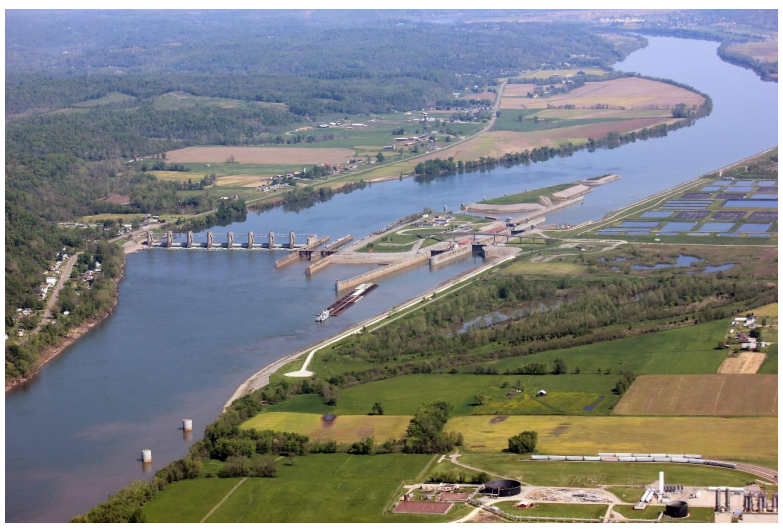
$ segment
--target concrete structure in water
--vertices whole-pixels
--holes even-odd
[[[182,427],[184,431],[192,431],[193,429],[192,419],[183,419],[182,422]]]
[[[151,450],[147,449],[141,451],[141,458],[143,463],[151,463],[152,461],[152,454]]]
[[[147,232],[146,239],[146,247],[152,248],[210,249],[214,248],[237,249],[270,249],[283,248],[291,250],[302,250],[307,252],[307,258],[319,246],[328,241],[328,237],[319,237],[315,234],[310,234],[299,238],[306,238],[305,243],[297,243],[295,232],[291,231],[288,237],[288,243],[278,247],[274,232],[270,231],[267,236],[268,243],[257,242],[255,233],[251,231],[247,233],[247,244],[240,241],[231,230],[225,234],[225,244],[217,242],[215,234],[211,231],[206,232],[206,242],[195,241],[193,231],[186,232],[186,242],[176,242],[173,230],[165,233],[165,240],[156,239],[152,232]]]

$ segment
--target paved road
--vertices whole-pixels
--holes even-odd
[[[70,277],[74,265],[79,256],[83,252],[78,252],[67,260],[64,266],[62,267],[59,279],[54,288],[50,293],[47,301],[43,317],[36,328],[34,329],[33,334],[37,333],[47,322],[52,319],[52,311],[56,302],[57,302],[59,294],[64,285]]]

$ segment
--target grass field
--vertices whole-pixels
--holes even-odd
[[[515,376],[458,374],[430,374],[401,376],[342,389],[338,406],[327,406],[320,395],[301,395],[270,407],[269,411],[278,411],[317,414],[335,413],[345,415],[355,415],[370,414],[373,403],[381,402],[387,415],[413,415],[422,404],[436,400],[444,400],[455,406],[452,415],[491,414],[499,413],[512,414],[546,414],[559,413],[588,414],[581,409],[596,400],[597,395],[607,397],[589,415],[608,414],[610,405],[617,402],[617,397],[611,393],[615,383],[615,377],[594,374],[572,375]],[[525,389],[523,394],[507,399],[506,395],[519,380]],[[475,395],[479,394],[486,395],[486,404],[479,406],[472,405]],[[542,387],[546,387],[548,392],[547,399],[537,399],[532,396]]]
[[[564,517],[583,518],[602,518],[606,513],[609,505],[603,504],[594,505],[590,504],[569,504],[547,503],[535,503],[530,507],[523,509],[517,508],[518,501],[509,501],[492,504],[507,513],[518,516]]]
[[[661,417],[616,417],[510,416],[498,422],[496,418],[484,416],[453,417],[446,426],[448,430],[464,434],[466,448],[472,451],[498,451],[508,448],[508,438],[525,430],[538,431],[538,451],[549,454],[570,454],[589,455],[601,452],[662,453],[699,453],[708,457],[728,459],[754,452],[759,457],[777,457],[777,418]],[[750,435],[736,435],[747,431]]]
[[[460,462],[483,470],[515,479],[537,486],[582,487],[586,488],[610,485],[621,486],[623,491],[628,487],[641,487],[657,481],[661,470],[666,473],[666,482],[692,486],[709,486],[718,483],[727,486],[744,486],[755,478],[748,474],[729,469],[683,464],[649,463],[587,462],[559,462],[520,460],[520,456],[509,454],[466,454],[459,458]],[[440,470],[442,463],[435,468]]]
[[[586,266],[574,263],[560,262],[546,262],[548,263],[538,262],[535,263],[517,260],[510,265],[504,268],[500,273],[504,275],[576,275],[582,273],[586,270]]]
[[[481,201],[480,204],[504,205],[508,205],[528,203],[539,203],[540,196],[547,196],[551,197],[553,193],[561,191],[575,185],[571,183],[566,183],[540,189],[518,193]]]
[[[72,105],[75,107],[84,109],[93,108],[109,104],[134,100],[136,97],[119,92],[110,92],[102,97],[86,101]]]
[[[726,355],[725,350],[716,349],[717,342],[722,339],[729,324],[727,319],[713,322],[660,332],[646,334],[615,340],[555,351],[549,351],[523,357],[515,357],[489,362],[484,365],[494,365],[502,372],[508,369],[513,369],[532,361],[546,362],[551,365],[556,357],[563,357],[572,372],[576,367],[580,367],[582,373],[595,373],[597,369],[611,369],[615,373],[623,369],[632,371],[637,374],[702,374],[715,373]]]
[[[627,505],[614,506],[613,511],[616,512],[629,519],[652,520],[656,519],[660,513],[665,510],[665,506],[649,506],[643,511],[637,511],[633,510],[633,506]],[[712,522],[714,517],[714,510],[709,508],[697,508],[689,507],[689,516],[684,521]],[[664,520],[675,521],[674,519],[664,518]]]
[[[381,416],[355,415],[341,415],[331,422],[323,421],[320,414],[277,412],[259,414],[242,424],[242,428],[254,428],[260,430],[270,430],[291,432],[305,435],[313,439],[329,439],[341,442],[353,442],[372,436],[378,442],[402,438],[412,417],[387,415]]]
[[[646,491],[646,487],[608,487],[606,490],[616,496],[617,498],[626,503],[635,503],[639,502]]]
[[[208,522],[324,522],[378,522],[445,521],[465,515],[464,509],[453,509],[447,516],[407,515],[384,514],[385,507],[394,500],[396,492],[403,480],[414,480],[429,462],[432,456],[394,454],[371,456],[354,456],[343,454],[326,454],[298,457],[292,466],[278,461],[278,475],[274,478],[248,478],[209,518]],[[194,481],[180,481],[169,486],[143,508],[149,522],[199,522],[239,479],[202,478]]]
[[[578,68],[576,69],[566,69],[544,70],[540,70],[525,74],[520,78],[529,79],[546,79],[555,75],[566,76],[576,76],[580,71],[587,75],[602,75],[608,73],[604,70],[595,68]]]
[[[716,415],[721,416],[777,416],[778,386],[777,375],[730,375],[714,374],[712,375],[650,375],[638,377],[617,405],[614,413],[619,415],[698,416]]]

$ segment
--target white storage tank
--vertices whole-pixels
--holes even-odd
[[[617,455],[614,453],[599,453],[596,455],[604,457],[613,457]]]
[[[652,458],[654,462],[671,462],[671,458],[667,457],[654,457]]]
[[[566,456],[556,456],[552,455],[554,456],[549,456],[549,460],[554,461],[562,461],[566,460]]]
[[[620,457],[632,457],[632,454],[630,453],[618,453],[614,454],[619,458]]]
[[[674,463],[688,463],[688,459],[687,459],[683,457],[672,457],[671,460]]]
[[[597,456],[584,456],[584,461],[600,461],[601,459],[601,457]]]
[[[702,456],[701,455],[691,454],[684,454],[684,457],[690,459],[701,459]]]
[[[185,431],[192,431],[193,429],[192,419],[183,419],[182,422],[182,429]]]
[[[638,454],[634,453],[633,456],[636,457],[650,457],[650,454],[644,454],[640,453]]]
[[[617,457],[620,462],[635,462],[636,460],[636,458],[631,456],[625,456],[621,457]]]
[[[531,458],[531,460],[548,460],[549,458],[549,456],[545,455],[532,455]]]
[[[649,457],[637,457],[635,458],[637,462],[652,462],[653,460],[653,458]]]
[[[151,463],[152,461],[152,454],[151,450],[147,449],[141,451],[141,456],[143,464],[144,463]]]
[[[583,456],[566,456],[566,460],[569,461],[582,461],[584,460]]]

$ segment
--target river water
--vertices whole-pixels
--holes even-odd
[[[426,265],[382,280],[377,290],[339,317],[317,326],[313,321],[315,314],[334,300],[333,282],[367,270],[368,266],[331,266],[309,279],[303,274],[303,262],[275,272],[274,261],[282,252],[171,251],[155,250],[128,255],[126,277],[120,284],[118,305],[114,314],[44,368],[38,377],[6,395],[6,521],[63,521],[90,508],[132,480],[148,477],[138,460],[141,449],[152,449],[154,470],[183,455],[240,383],[263,366],[394,305],[478,264],[473,257],[431,272]],[[297,231],[339,237],[351,232],[357,239],[407,214],[429,207],[438,210],[498,195],[562,183],[612,172],[624,179],[598,188],[580,205],[555,213],[547,222],[578,222],[601,217],[607,212],[777,144],[777,84],[761,82],[754,73],[719,61],[715,43],[667,38],[650,38],[650,45],[615,66],[620,69],[677,80],[711,94],[715,106],[711,116],[662,138],[541,163],[438,178],[424,183],[414,179],[378,184],[298,212],[279,209],[255,215],[216,232],[233,230],[235,234]],[[193,439],[185,439],[179,428],[182,417],[194,419]]]

